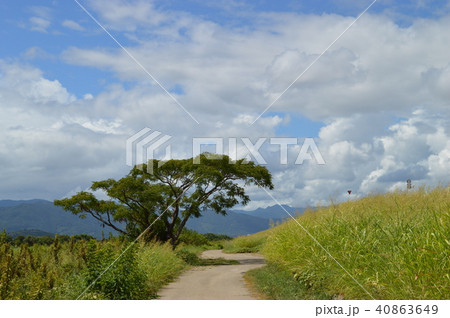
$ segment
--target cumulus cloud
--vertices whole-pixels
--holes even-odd
[[[374,125],[378,124],[373,115],[361,115],[343,119],[338,118],[321,129],[319,147],[327,163],[325,166],[318,166],[314,163],[300,166],[290,171],[276,176],[279,182],[292,186],[291,190],[299,195],[292,199],[300,204],[306,202],[313,205],[322,200],[332,198],[340,201],[348,198],[346,190],[352,190],[354,195],[360,196],[373,192],[381,192],[390,191],[396,188],[405,189],[407,179],[412,179],[414,186],[426,186],[447,185],[449,181],[448,169],[449,165],[448,146],[450,122],[447,117],[423,110],[412,111],[407,118],[389,125],[383,130],[375,130],[372,136],[366,135],[365,141],[361,142],[357,132],[364,130],[360,127],[361,120],[365,123],[363,127],[370,131],[370,119],[374,119]]]
[[[287,91],[263,117],[252,123],[354,19],[334,14],[310,15],[287,13],[254,13],[252,28],[229,27],[181,12],[168,12],[158,9],[149,1],[97,1],[88,3],[108,29],[125,32],[135,43],[126,49],[200,121],[199,126],[119,48],[102,47],[90,48],[72,46],[64,50],[61,58],[67,63],[107,71],[128,85],[114,84],[95,95],[87,94],[79,100],[56,79],[45,78],[39,69],[14,63],[0,63],[0,94],[3,105],[0,136],[8,148],[1,155],[3,175],[10,179],[25,165],[32,176],[22,193],[32,193],[32,187],[41,189],[47,197],[61,196],[79,187],[87,188],[90,181],[123,175],[129,168],[125,166],[125,140],[144,126],[171,135],[172,153],[175,159],[192,155],[192,137],[223,137],[226,151],[229,138],[237,138],[237,153],[245,158],[247,151],[240,137],[246,137],[254,144],[261,138],[274,137],[277,128],[288,120],[284,112],[298,113],[325,124],[315,140],[326,163],[318,166],[315,160],[306,160],[301,166],[294,163],[302,145],[289,146],[289,165],[280,165],[279,145],[264,144],[261,151],[274,175],[275,196],[280,202],[300,206],[324,203],[329,199],[345,200],[349,189],[356,197],[375,191],[385,191],[404,186],[406,179],[412,179],[415,186],[448,183],[450,167],[449,95],[450,73],[448,50],[450,19],[446,16],[435,20],[415,19],[408,27],[400,27],[387,16],[366,14]],[[250,188],[253,207],[274,204],[266,194],[255,188]],[[10,193],[19,190],[25,177],[12,180]],[[44,180],[52,181],[55,185],[38,186]]]
[[[80,120],[77,114],[83,106],[57,81],[44,78],[41,71],[32,67],[2,62],[0,66],[0,141],[3,145],[0,151],[2,181],[0,191],[4,196],[14,198],[26,198],[39,197],[51,199],[62,195],[61,191],[68,191],[76,185],[88,186],[93,177],[109,173],[120,168],[119,160],[122,138],[112,134],[110,130],[117,129],[120,123],[112,121],[107,122],[88,117],[84,120]]]
[[[158,42],[146,41],[128,51],[167,87],[182,86],[187,101],[194,95],[198,100],[191,103],[200,112],[208,112],[212,103],[226,105],[227,112],[238,113],[245,112],[256,116],[275,100],[342,31],[352,22],[352,18],[333,15],[312,16],[288,14],[283,19],[277,14],[266,15],[265,23],[257,30],[233,30],[208,21],[196,20],[185,26],[186,37],[176,41]],[[400,113],[423,105],[436,110],[442,110],[448,102],[448,93],[445,89],[448,75],[448,61],[446,48],[449,20],[445,18],[435,21],[418,20],[408,28],[401,28],[386,17],[367,14],[326,53],[274,104],[270,110],[299,112],[315,120],[324,121],[330,118],[355,114],[395,110]],[[66,61],[73,64],[96,67],[112,71],[123,80],[142,81],[149,77],[120,50],[83,49],[74,47],[67,50],[63,55]],[[201,99],[209,100],[206,104]]]
[[[0,86],[20,94],[25,99],[37,104],[43,104],[55,102],[62,104],[66,104],[75,100],[75,97],[69,93],[66,88],[64,88],[58,80],[48,80],[42,76],[42,72],[38,69],[30,67],[25,67],[15,64],[7,64],[0,61],[0,70],[2,73],[2,79]]]
[[[0,65],[0,141],[4,146],[0,152],[2,177],[9,181],[1,184],[0,191],[11,198],[21,198],[39,197],[49,199],[60,197],[78,187],[87,188],[92,181],[113,177],[122,177],[130,168],[125,165],[125,145],[127,138],[144,127],[149,127],[173,136],[173,158],[184,158],[192,155],[192,136],[244,136],[255,137],[274,129],[278,122],[278,118],[264,118],[251,134],[247,132],[247,126],[242,125],[236,129],[226,126],[217,131],[217,122],[211,122],[202,126],[193,125],[166,94],[155,88],[140,86],[127,90],[120,86],[112,86],[97,96],[89,95],[82,99],[77,99],[71,94],[58,81],[45,78],[41,70],[15,63],[9,64],[3,61]]]

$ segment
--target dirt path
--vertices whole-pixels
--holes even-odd
[[[258,254],[243,253],[235,254],[225,254],[218,250],[210,250],[202,253],[201,257],[206,258],[221,258],[238,260],[241,264],[237,265],[229,265],[207,266],[195,267],[181,275],[178,280],[159,291],[160,299],[165,300],[237,300],[256,299],[244,284],[243,275],[248,270],[264,266],[264,260],[262,256]]]

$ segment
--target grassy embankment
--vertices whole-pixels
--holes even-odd
[[[369,196],[356,201],[351,201],[321,209],[315,212],[308,212],[296,219],[375,299],[448,299],[450,295],[450,188],[437,188],[429,191],[422,189],[412,192],[399,192]],[[240,247],[251,247],[251,251],[259,250],[266,258],[269,266],[249,272],[246,276],[260,292],[272,299],[371,299],[370,295],[342,270],[337,263],[292,220],[279,226],[252,236],[238,238],[228,250],[238,251]]]

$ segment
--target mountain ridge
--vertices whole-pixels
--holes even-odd
[[[117,233],[108,227],[103,228],[100,222],[90,217],[83,219],[54,205],[53,202],[39,199],[32,200],[0,200],[0,231],[4,229],[8,232],[14,232],[28,230],[36,230],[64,235],[88,234],[98,238],[102,238],[102,230],[106,236],[110,232]],[[195,230],[201,233],[206,233],[225,234],[231,236],[238,236],[251,234],[268,229],[273,222],[279,222],[289,217],[284,210],[277,206],[271,206],[266,208],[259,208],[253,211],[235,210],[231,210],[227,211],[227,216],[217,214],[212,211],[205,211],[201,217],[190,219],[187,224],[187,228]],[[288,206],[283,206],[290,214],[297,210],[302,211],[304,209],[294,208]]]

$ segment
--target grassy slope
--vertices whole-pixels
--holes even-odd
[[[297,219],[344,268],[376,299],[448,299],[450,295],[450,188],[438,188],[429,192],[422,189],[411,193],[400,192],[370,196],[357,201],[351,201],[337,205],[312,213],[307,213]],[[335,261],[294,222],[290,221],[277,227],[259,234],[258,237],[266,236],[266,241],[261,250],[271,266],[252,272],[250,276],[256,286],[271,298],[286,299],[323,298],[370,299],[369,295],[337,265]],[[295,288],[295,292],[287,293],[280,290],[287,286],[292,289],[292,278],[296,281],[302,292]],[[274,271],[284,274],[275,279],[273,275]],[[249,236],[246,240],[256,240]],[[287,284],[279,284],[284,280]]]

